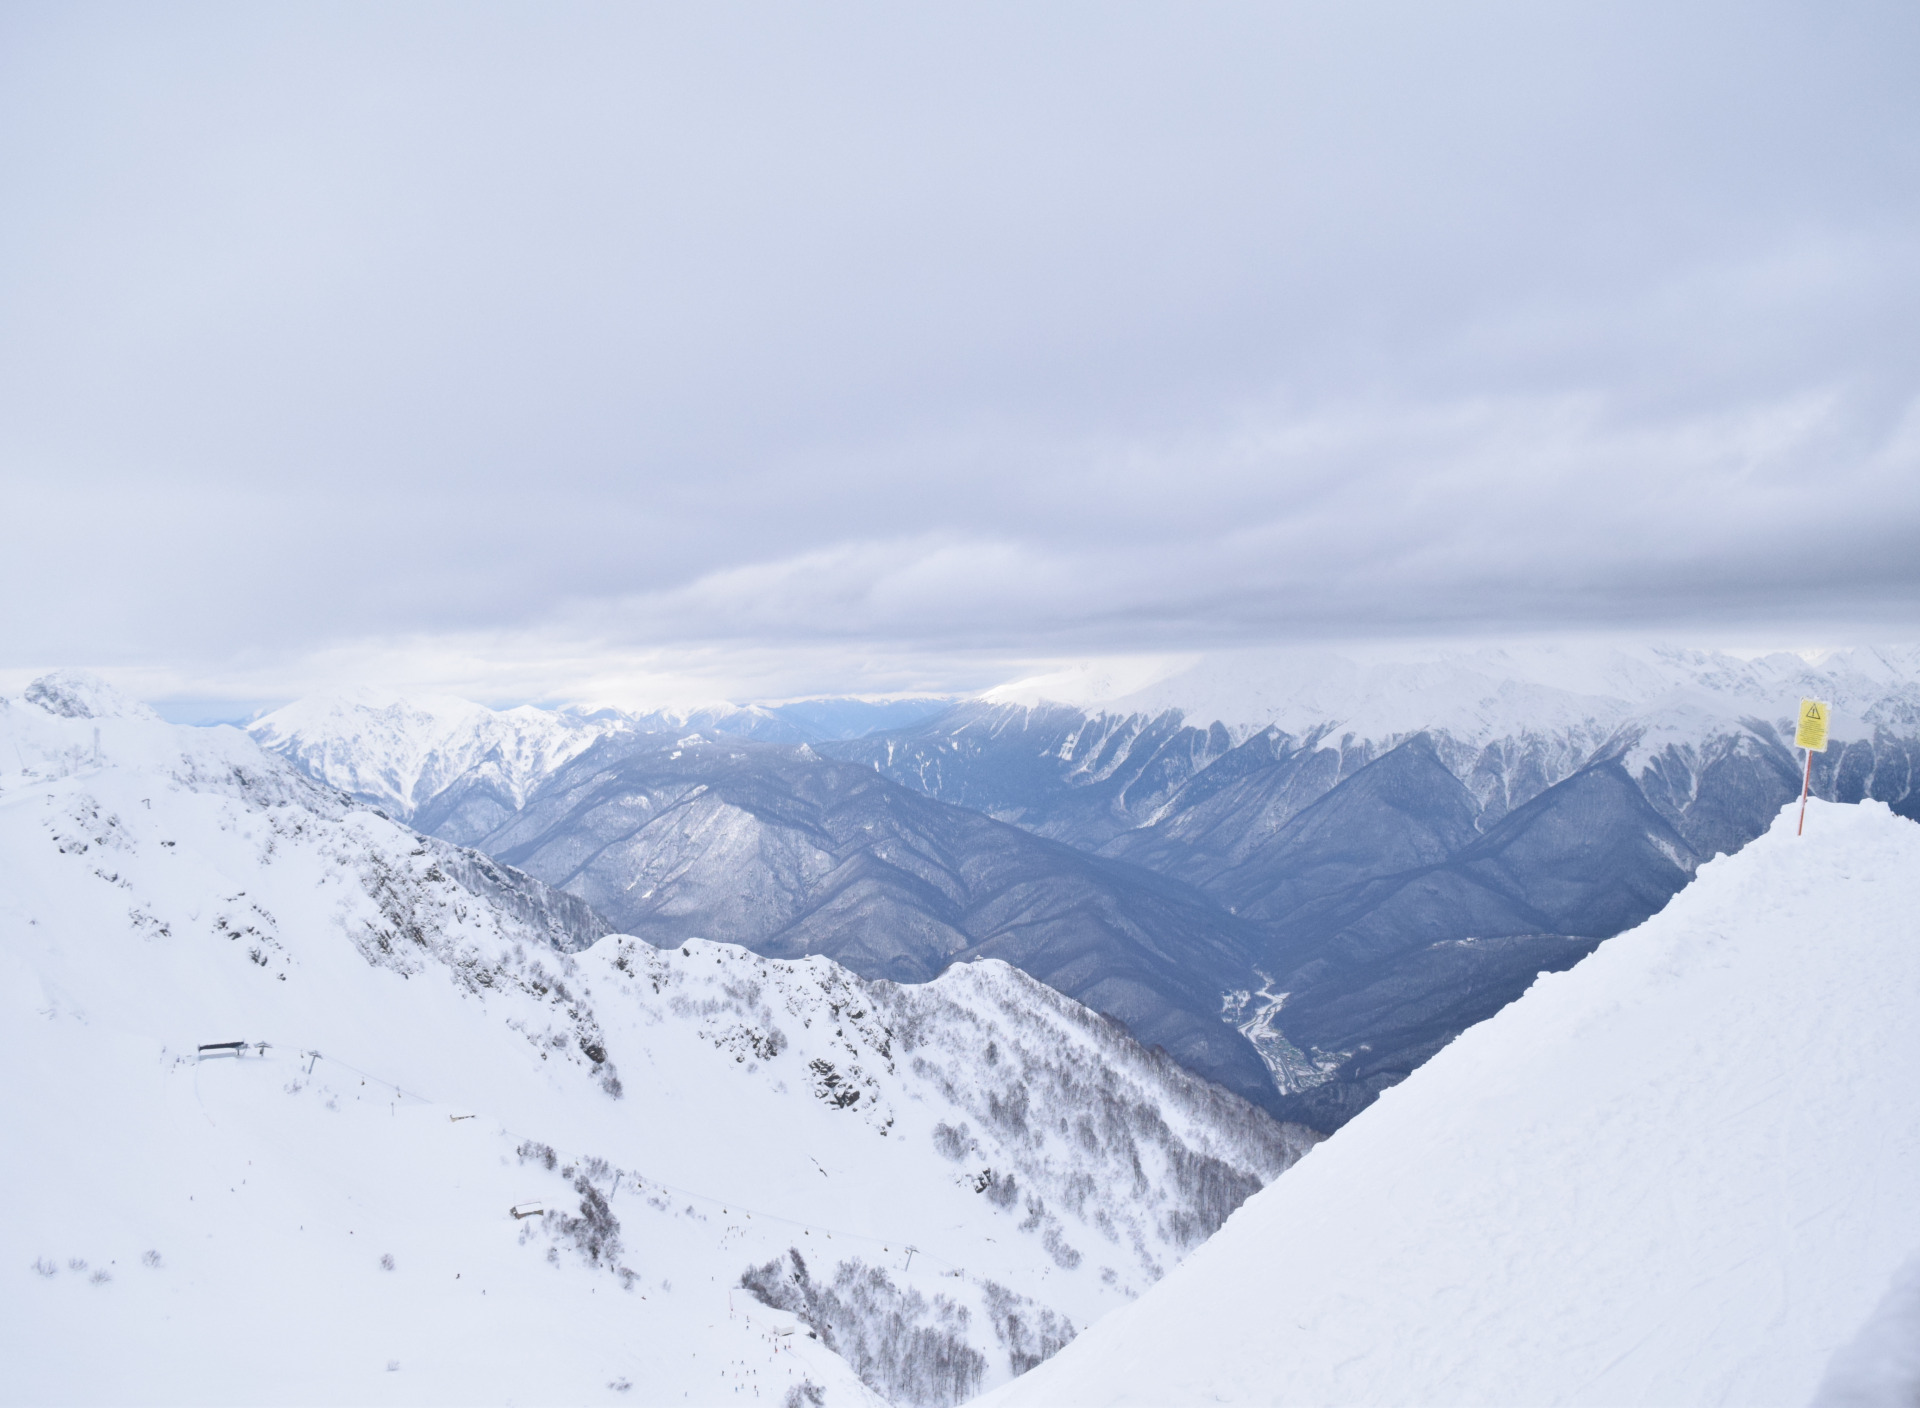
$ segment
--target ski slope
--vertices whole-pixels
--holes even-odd
[[[67,676],[0,704],[0,1017],[8,1157],[0,1165],[0,1403],[879,1403],[945,1404],[1006,1379],[1142,1291],[1310,1144],[1004,964],[968,965],[915,988],[863,982],[823,958],[781,963],[697,938],[665,950],[616,934],[569,955],[490,891],[463,888],[440,845],[313,783],[235,729],[175,729],[96,682]],[[244,1041],[239,1056],[199,1047]]]
[[[1052,1361],[983,1401],[996,1405],[1258,1403],[1311,1405],[1784,1404],[1916,1401],[1913,1253],[1920,1249],[1920,1021],[1920,828],[1877,804],[1813,804],[1800,838],[1792,808],[1740,854],[1711,861],[1665,910],[1462,1036],[1231,1218],[1214,1239],[1140,1300],[1099,1322]]]

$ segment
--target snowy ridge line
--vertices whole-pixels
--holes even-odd
[[[946,1266],[957,1279],[968,1279],[964,1266],[903,1239],[886,1239],[805,1222],[784,1215],[747,1207],[744,1203],[681,1187],[644,1175],[639,1169],[617,1169],[632,1178],[636,1186],[648,1184],[684,1197],[706,1202],[729,1214],[732,1207],[739,1206],[745,1215],[811,1231],[820,1231],[830,1240],[836,1236],[877,1245],[888,1251],[896,1240],[904,1248],[913,1245],[913,1256]],[[425,1105],[447,1108],[446,1103],[423,1095],[411,1094],[387,1079],[340,1059],[312,1050],[300,1050],[299,1055],[329,1062],[385,1086],[404,1099],[411,1099]],[[501,1133],[524,1142],[536,1142],[563,1154],[569,1152],[565,1146],[554,1145],[500,1123]],[[571,1150],[577,1161],[591,1156],[584,1150]]]

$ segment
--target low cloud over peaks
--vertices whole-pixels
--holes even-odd
[[[190,693],[286,697],[329,675],[395,661],[495,699],[647,674],[806,690],[985,687],[1040,659],[1431,632],[1895,630],[1915,606],[1920,505],[1913,73],[1920,23],[1905,7],[1504,8],[1452,14],[1392,5],[1172,11],[407,11],[20,11],[0,21],[0,170],[17,200],[0,267],[0,470],[20,535],[0,561],[8,672],[65,662],[147,671]]]

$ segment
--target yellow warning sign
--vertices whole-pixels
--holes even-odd
[[[1825,751],[1828,745],[1830,707],[1826,702],[1804,698],[1800,705],[1795,742],[1795,746],[1812,751]]]

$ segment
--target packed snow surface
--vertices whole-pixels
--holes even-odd
[[[1710,862],[1665,910],[1463,1035],[1238,1212],[1209,1243],[1140,1300],[1099,1322],[1052,1361],[988,1398],[995,1405],[1259,1403],[1315,1405],[1778,1404],[1916,1402],[1914,1253],[1920,1246],[1920,884],[1920,828],[1877,804],[1815,805],[1798,837],[1793,807],[1740,854]]]
[[[314,783],[236,729],[175,729],[96,681],[66,676],[0,704],[0,1055],[9,1074],[0,1101],[8,1151],[0,1177],[0,1403],[607,1403],[947,1404],[1007,1379],[1151,1284],[1311,1142],[1132,1042],[1121,1029],[1000,963],[968,965],[915,988],[864,982],[820,957],[785,963],[695,939],[665,950],[616,934],[569,955],[487,886],[467,887],[447,848]]]

